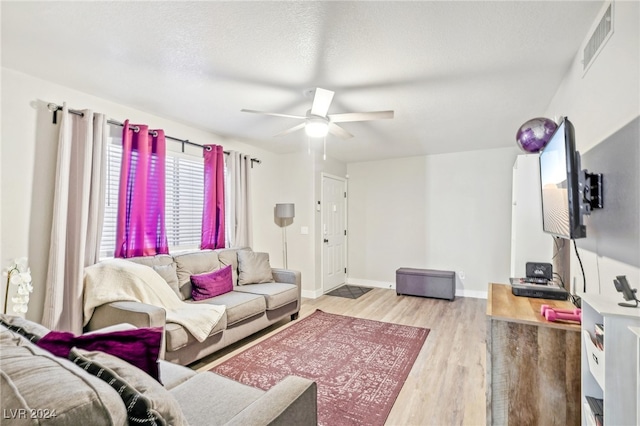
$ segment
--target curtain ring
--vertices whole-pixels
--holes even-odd
[[[140,130],[138,126],[131,126],[130,128],[136,133],[140,132],[138,131]]]
[[[213,149],[212,146],[208,145],[210,146],[205,146],[205,148],[207,151],[211,151]]]
[[[157,131],[153,130],[155,131],[149,132],[151,133],[153,137],[157,137],[158,135]]]

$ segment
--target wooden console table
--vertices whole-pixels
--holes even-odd
[[[580,391],[581,369],[581,331],[579,324],[564,322],[550,322],[540,315],[540,307],[544,304],[557,308],[574,309],[572,302],[514,296],[509,285],[491,283],[489,287],[487,305],[486,409],[488,425],[579,425],[581,417]]]

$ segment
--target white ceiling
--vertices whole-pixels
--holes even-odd
[[[2,65],[154,114],[242,140],[268,150],[283,153],[306,149],[307,141],[303,130],[277,139],[271,136],[298,123],[288,118],[261,116],[239,112],[243,108],[304,116],[312,101],[304,93],[308,88],[320,87],[337,92],[329,113],[394,109],[395,119],[341,125],[356,137],[345,141],[329,136],[327,141],[329,156],[347,162],[514,146],[516,129],[526,120],[543,114],[601,7],[603,1],[567,1],[301,2],[2,2]]]

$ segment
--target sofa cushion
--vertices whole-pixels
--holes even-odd
[[[38,340],[37,345],[57,356],[67,358],[72,347],[77,347],[89,350],[100,351],[114,355],[140,368],[155,379],[159,381],[158,360],[162,336],[162,328],[137,328],[106,333],[100,332],[76,336],[69,332],[52,331]]]
[[[150,256],[144,256],[128,258],[126,260],[145,265],[150,267],[158,273],[179,296],[182,296],[179,290],[176,265],[171,255],[161,254],[162,255]]]
[[[238,286],[238,261],[237,252],[241,250],[250,251],[251,249],[247,247],[241,248],[217,249],[218,257],[221,264],[225,266],[231,266],[233,275],[233,282],[234,286]]]
[[[201,251],[191,252],[173,256],[177,266],[177,274],[180,291],[183,300],[191,299],[192,290],[190,276],[206,273],[220,268],[220,264],[217,252],[210,250],[199,250]]]
[[[226,306],[227,327],[236,323],[256,315],[263,314],[266,310],[266,301],[264,296],[244,292],[240,292],[234,291],[199,302],[194,303],[205,303]]]
[[[269,257],[268,253],[255,252],[251,251],[240,251],[237,253],[238,259],[238,285],[257,283],[273,282],[273,278],[269,261]]]
[[[153,409],[150,401],[138,392],[116,373],[112,370],[86,357],[78,350],[74,348],[69,352],[69,358],[72,362],[85,371],[99,378],[108,384],[117,391],[127,411],[127,417],[130,424],[139,424],[152,426],[156,426],[162,423],[163,418],[157,411]]]
[[[18,316],[4,314],[0,314],[0,324],[2,324],[8,328],[12,328],[24,336],[29,340],[36,340],[49,332],[49,329],[37,323],[30,321]]]
[[[154,266],[169,265],[173,263],[174,261],[172,256],[167,254],[159,254],[161,255],[149,256],[140,256],[136,257],[126,258],[126,260],[152,267]]]
[[[175,351],[197,341],[182,325],[168,322],[165,327],[166,351]],[[226,310],[209,335],[209,337],[214,335],[226,329],[227,323],[227,315]]]
[[[217,296],[232,291],[233,287],[231,265],[210,272],[191,276],[192,288],[192,300],[197,301]]]
[[[238,287],[237,287],[235,291],[261,295],[266,298],[266,310],[274,310],[289,303],[297,301],[298,295],[298,289],[296,285],[283,283],[262,283],[260,284],[250,284]]]
[[[210,419],[209,424],[221,425],[228,422],[246,407],[260,398],[265,392],[259,389],[248,386],[211,372],[201,372],[191,379],[171,390],[173,394],[180,404],[188,422],[192,424],[202,424],[202,419]],[[225,397],[220,397],[222,392]]]
[[[163,360],[159,362],[160,376],[165,389],[169,390],[188,380],[192,377],[197,374],[193,369]]]
[[[172,395],[161,385],[155,380],[141,370],[126,362],[118,358],[102,352],[96,351],[85,351],[81,349],[73,348],[70,353],[69,358],[75,362],[84,365],[89,362],[99,369],[89,369],[88,371],[99,371],[103,369],[112,373],[120,379],[121,381],[147,400],[149,404],[147,408],[158,414],[168,425],[182,425],[187,424],[180,407],[178,403]],[[103,375],[98,376],[108,382]]]
[[[151,266],[168,284],[177,295],[183,300],[178,283],[176,263],[172,263],[168,265],[157,265]]]
[[[2,407],[6,411],[24,408],[36,410],[42,410],[43,416],[47,413],[53,417],[47,419],[43,418],[39,420],[39,424],[98,425],[127,425],[126,410],[117,392],[106,383],[74,365],[67,359],[59,358],[21,338],[17,334],[14,335],[19,346],[4,345],[7,341],[11,341],[11,337],[2,338],[3,345],[0,354]],[[3,329],[0,334],[10,334],[9,330]]]

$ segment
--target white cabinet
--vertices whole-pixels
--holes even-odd
[[[632,330],[633,327],[640,327],[640,308],[619,307],[617,302],[623,302],[621,295],[618,300],[595,294],[583,294],[582,299],[582,329],[583,339],[581,355],[581,371],[583,412],[582,421],[583,426],[591,424],[589,409],[585,396],[603,399],[605,425],[639,425],[638,412],[639,408],[638,395],[638,370],[639,342]],[[596,324],[604,324],[604,340],[602,351],[594,344]]]
[[[518,155],[513,167],[512,192],[512,217],[511,240],[511,277],[525,277],[525,262],[542,262],[551,263],[553,248],[553,241],[552,236],[543,232],[542,225],[541,199],[539,177],[539,157],[538,154]]]
[[[630,326],[629,329],[633,332],[637,339],[637,353],[636,376],[637,388],[636,393],[636,400],[640,401],[640,327],[636,327]],[[638,403],[636,409],[637,407],[637,420],[636,424],[640,426],[640,403]]]

